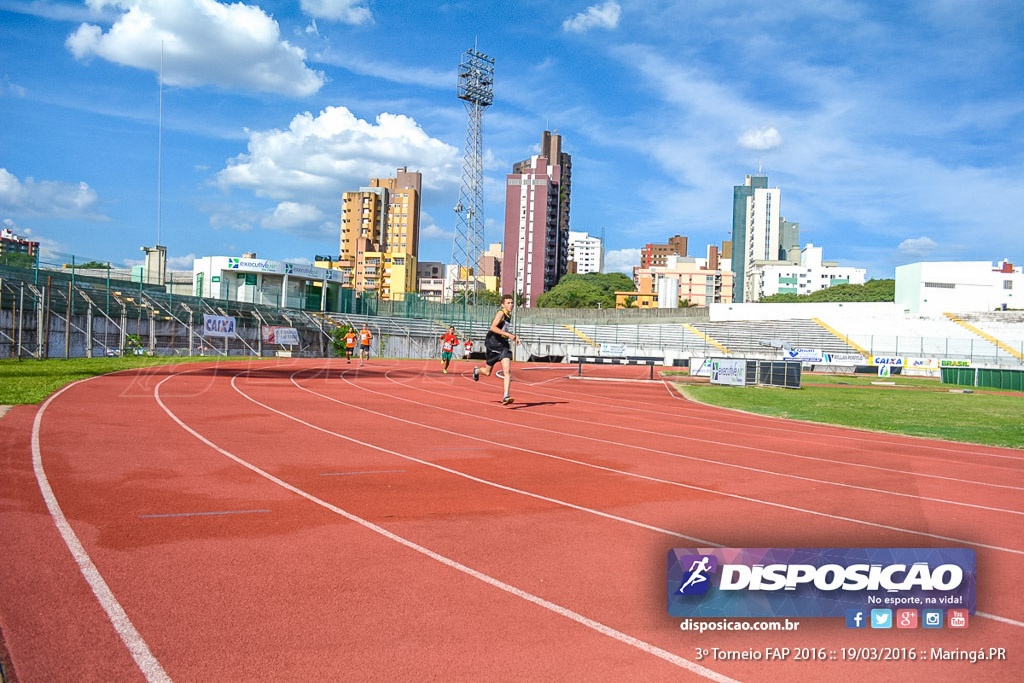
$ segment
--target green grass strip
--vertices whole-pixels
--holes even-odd
[[[0,360],[0,405],[15,405],[39,403],[52,393],[71,382],[120,370],[192,362],[208,362],[248,360],[244,357],[165,357],[127,356],[129,357],[33,360]]]
[[[1024,449],[1024,396],[989,393],[950,393],[950,385],[943,385],[936,380],[923,378],[893,378],[897,386],[873,386],[871,382],[880,380],[845,376],[804,375],[802,390],[756,387],[734,387],[705,384],[675,383],[684,395],[703,403],[777,417],[953,441]]]

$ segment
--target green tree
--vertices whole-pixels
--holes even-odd
[[[9,253],[0,255],[0,265],[24,268],[34,268],[36,264],[36,260],[34,256],[23,253]]]
[[[584,275],[566,274],[555,287],[538,297],[537,304],[538,308],[615,308],[615,291],[635,291],[635,285],[629,277],[621,273],[592,273]]]
[[[92,260],[81,264],[75,264],[73,267],[76,269],[108,269],[111,267],[109,263]]]
[[[491,290],[477,290],[476,295],[476,299],[477,305],[500,305],[502,294]],[[465,302],[472,303],[474,293],[470,290],[456,292],[453,297],[452,302],[461,305]],[[521,295],[517,298],[521,299]]]
[[[834,286],[805,295],[799,295],[791,293],[781,293],[762,298],[759,302],[766,303],[838,302],[891,302],[895,300],[895,281],[891,279],[872,279],[863,285],[843,284]]]
[[[345,343],[344,338],[350,330],[355,331],[352,327],[346,324],[342,324],[334,328],[331,334],[331,343],[334,354],[339,357],[344,356],[345,352]]]

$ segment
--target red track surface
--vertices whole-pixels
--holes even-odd
[[[1020,676],[1023,653],[1024,453],[796,423],[715,409],[682,400],[664,384],[574,380],[575,367],[516,367],[512,407],[501,407],[499,378],[470,381],[467,362],[442,376],[437,363],[376,360],[366,366],[319,360],[167,367],[115,374],[71,385],[40,406],[15,407],[0,423],[2,461],[0,626],[20,681],[105,680],[249,681],[254,680],[671,680],[727,677],[742,680],[840,679],[861,680],[1010,680]],[[965,631],[849,631],[839,619],[804,619],[796,632],[683,632],[665,610],[665,566],[669,548],[712,547],[974,547],[978,556],[978,611]],[[1007,648],[1008,662],[853,662],[841,660],[841,648]],[[763,652],[766,647],[827,648],[835,661],[697,661],[697,648]],[[599,371],[639,379],[649,371],[633,367]]]

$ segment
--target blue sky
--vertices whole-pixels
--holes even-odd
[[[159,232],[174,268],[190,269],[192,257],[256,251],[260,257],[304,261],[339,250],[340,195],[405,166],[424,173],[422,260],[449,261],[467,117],[456,91],[458,59],[473,43],[496,60],[495,104],[484,114],[486,242],[502,241],[505,178],[513,163],[538,151],[542,130],[556,128],[573,160],[572,229],[606,235],[608,270],[629,270],[644,244],[687,234],[692,256],[730,237],[732,188],[760,166],[782,193],[782,215],[801,224],[802,241],[822,245],[825,259],[867,269],[869,277],[891,277],[896,265],[922,260],[1024,260],[1024,4],[1018,0],[944,0],[855,2],[846,0],[548,2],[317,0],[220,3],[210,0],[0,0],[0,223],[56,252],[126,265],[140,261],[140,247],[157,243],[160,168]],[[164,42],[163,144],[158,143],[160,44]]]

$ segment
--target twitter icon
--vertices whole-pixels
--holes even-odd
[[[888,629],[892,628],[892,611],[889,609],[871,609],[871,627],[877,629]]]

